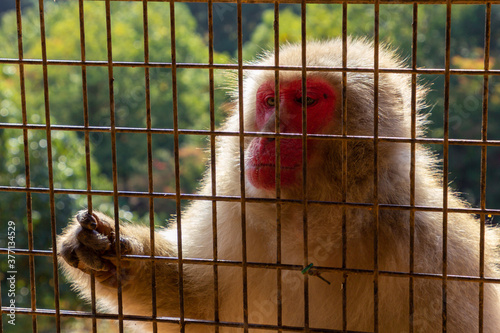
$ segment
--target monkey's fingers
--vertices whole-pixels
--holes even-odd
[[[69,242],[64,242],[62,245],[60,252],[57,254],[59,255],[71,266],[75,268],[78,268],[79,259],[74,250],[74,247],[70,246]]]
[[[112,243],[109,238],[105,235],[98,232],[94,230],[90,230],[82,228],[76,235],[77,240],[82,244],[90,249],[101,253],[107,251],[111,248]]]
[[[113,230],[112,226],[106,221],[100,219],[97,214],[88,212],[87,210],[82,210],[76,215],[76,219],[84,229],[90,230],[94,230],[107,236],[109,236],[112,234]]]
[[[133,243],[135,240],[124,236],[120,236],[120,240],[121,254],[129,254],[133,253]]]
[[[98,222],[98,218],[95,214],[91,214],[87,211],[85,210],[81,210],[83,211],[78,212],[76,216],[76,219],[84,229],[93,230],[97,229]]]
[[[61,251],[60,254],[67,263],[87,274],[94,272],[96,280],[100,283],[109,287],[114,288],[118,286],[117,268],[109,261],[100,257],[98,254],[83,247],[80,247],[72,251]],[[121,281],[122,285],[126,285],[130,279],[130,272],[125,262],[122,262],[121,275]]]
[[[77,268],[87,273],[91,270],[101,272],[110,271],[114,269],[114,267],[108,260],[104,259],[96,252],[90,249],[83,246],[79,246],[74,251],[79,260],[78,263]]]

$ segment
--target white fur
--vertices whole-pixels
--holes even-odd
[[[340,270],[320,273],[331,285],[309,275],[309,327],[342,330],[342,291],[347,288],[347,330],[374,330],[374,221],[372,209],[348,206],[345,210],[347,226],[347,279],[345,284]],[[304,206],[300,203],[283,202],[281,206],[281,264],[293,266],[281,270],[282,292],[282,325],[303,327],[304,323],[304,277],[298,268],[306,263],[339,269],[342,264],[342,206],[309,203],[307,208],[308,258],[304,259],[303,236]],[[410,211],[379,208],[378,259],[378,320],[380,332],[407,332],[409,328],[409,279],[410,249]],[[379,136],[411,138],[411,95],[410,76],[399,74],[379,74]],[[410,143],[385,143],[378,145],[378,203],[410,206]],[[448,212],[448,274],[479,277],[479,223],[472,215]],[[277,206],[272,203],[245,203],[247,262],[277,264]],[[307,200],[340,202],[342,198],[342,143],[323,140],[317,158],[308,165]],[[443,217],[439,212],[415,211],[415,273],[441,275],[442,271]],[[248,324],[277,325],[277,268],[247,267]],[[213,259],[212,201],[195,200],[181,216],[183,258]],[[352,135],[373,136],[373,112],[374,74],[365,72],[347,72],[347,134]],[[361,140],[347,144],[347,202],[360,204],[373,204],[373,140]],[[447,280],[447,325],[450,332],[477,332],[479,320],[479,282]],[[213,266],[184,264],[185,315],[189,318],[213,320]],[[415,332],[439,332],[442,326],[442,280],[416,277],[413,281],[415,310],[413,321]],[[217,201],[217,260],[242,262],[242,232],[241,202]],[[216,167],[217,196],[240,197],[239,137],[218,137]],[[243,268],[238,264],[233,266],[219,265],[219,313],[221,321],[243,323]],[[415,191],[417,206],[441,208],[443,204],[443,187],[433,154],[417,145]],[[132,281],[124,289],[124,307],[127,314],[151,315],[149,268],[134,261]],[[159,264],[157,268],[158,290],[158,316],[178,316],[178,289],[168,281],[177,279],[176,264]],[[256,131],[254,124],[256,91],[261,84],[274,78],[274,70],[247,70],[243,85],[244,95],[245,131]],[[307,66],[342,67],[342,42],[335,40],[307,43]],[[484,332],[497,333],[500,326],[500,295],[498,284],[484,283]],[[365,40],[348,40],[348,67],[373,68],[373,47]],[[173,228],[157,232],[157,254],[172,256],[177,254],[177,230]],[[493,260],[499,256],[494,251],[499,237],[492,228],[486,235],[485,275],[500,277]],[[341,114],[342,73],[338,72],[309,72],[308,76],[319,76],[330,82],[339,95],[335,112]],[[280,65],[301,66],[300,45],[287,45],[280,50]],[[65,264],[65,271],[78,289],[88,297],[88,276]],[[108,310],[116,311],[116,291],[99,285],[97,298]],[[381,46],[379,68],[401,68],[402,64],[393,52]],[[275,192],[259,190],[246,181],[246,198],[275,198]],[[239,131],[237,93],[234,110],[224,126],[224,130]],[[301,188],[282,188],[282,199],[301,199]],[[142,237],[138,232],[130,233],[145,244],[139,254],[149,254],[149,232],[146,227]],[[468,206],[449,189],[448,207],[463,208]],[[282,71],[280,81],[301,79],[301,71]],[[210,171],[207,171],[200,194],[211,196]],[[187,324],[188,332],[214,331],[213,326]],[[255,64],[274,66],[273,53],[268,53]],[[425,116],[417,114],[417,136],[424,134]],[[330,134],[341,134],[341,121],[328,126]],[[133,322],[138,332],[151,331],[152,325]],[[425,88],[418,86],[418,109],[422,107]],[[179,331],[176,325],[160,326],[160,332]],[[220,332],[240,332],[237,328],[223,327]],[[253,139],[245,138],[245,147]],[[402,273],[388,276],[388,271]]]

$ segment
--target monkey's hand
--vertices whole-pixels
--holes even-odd
[[[60,237],[59,242],[59,254],[67,264],[87,274],[94,272],[96,280],[102,284],[109,287],[117,287],[118,283],[118,274],[116,252],[116,245],[117,239],[114,228],[114,221],[103,214],[99,213],[91,213],[83,209],[75,216],[74,223],[70,225]],[[125,234],[125,227],[120,229],[120,238],[119,238],[121,254],[138,254],[142,247],[136,239]],[[121,271],[120,278],[122,285],[126,285],[131,279],[131,262],[126,260],[121,260]]]

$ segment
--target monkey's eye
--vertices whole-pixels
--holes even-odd
[[[307,106],[311,106],[315,104],[317,101],[318,100],[311,97],[307,97],[306,102]],[[302,104],[302,97],[301,99],[300,97],[296,99],[296,102],[300,104]]]
[[[313,98],[309,97],[308,96],[306,102],[308,106],[310,106],[316,103],[317,100]]]
[[[274,97],[270,97],[265,100],[267,101],[265,101],[268,106],[274,107],[275,105],[275,99]]]

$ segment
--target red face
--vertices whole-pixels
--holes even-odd
[[[307,79],[307,134],[320,134],[331,122],[334,116],[336,96],[335,92],[329,83],[319,78]],[[271,190],[275,188],[275,140],[271,138],[254,138],[246,152],[251,157],[246,169],[247,177],[256,188]],[[289,82],[282,82],[279,89],[280,107],[280,133],[302,133],[302,80],[296,80]],[[300,181],[302,173],[302,138],[295,139],[280,139],[281,186],[285,187],[296,184]],[[256,97],[256,112],[255,125],[259,131],[275,132],[275,100],[274,81],[265,82],[258,90]],[[314,147],[314,140],[308,140],[308,159]]]

